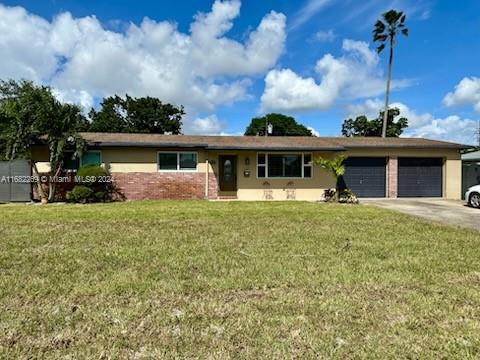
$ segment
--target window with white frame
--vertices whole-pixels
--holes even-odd
[[[312,155],[303,153],[287,153],[283,154],[279,153],[257,153],[257,178],[312,178]]]
[[[197,167],[197,153],[193,152],[158,152],[158,167],[159,171],[196,171]]]

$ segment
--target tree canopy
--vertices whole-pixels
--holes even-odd
[[[292,117],[276,113],[272,113],[261,117],[253,118],[251,122],[245,130],[245,135],[250,136],[261,135],[265,135],[266,128],[267,124],[271,124],[273,128],[272,134],[267,134],[270,136],[313,136],[312,132],[305,126],[299,123]]]
[[[384,114],[383,110],[377,119],[368,120],[365,115],[359,116],[354,120],[352,118],[344,120],[342,127],[342,135],[348,137],[358,136],[373,137],[377,137],[382,136],[382,129]],[[397,108],[388,109],[387,124],[387,137],[399,137],[408,126],[408,119],[404,117],[401,117],[397,120],[394,119],[400,115],[400,110]]]
[[[49,159],[51,167],[50,175],[54,176],[59,174],[62,169],[65,156],[67,150],[73,150],[74,156],[78,156],[82,151],[84,143],[77,133],[85,129],[88,123],[78,106],[69,104],[64,104],[57,100],[49,87],[38,86],[28,81],[17,82],[12,80],[10,81],[0,81],[0,149],[3,158],[7,160],[22,159],[30,160],[34,169],[38,174],[32,154],[33,146],[40,143],[46,143],[49,151]],[[50,184],[49,199],[53,198],[54,192],[54,184]],[[39,193],[43,200],[45,196],[42,186],[38,185]]]
[[[92,109],[89,114],[91,121],[89,131],[96,132],[112,132],[135,133],[153,133],[162,134],[167,133],[180,134],[182,125],[182,117],[185,113],[183,107],[178,107],[169,103],[164,104],[159,99],[151,97],[134,98],[127,95],[124,99],[116,95],[103,99],[100,110]]]

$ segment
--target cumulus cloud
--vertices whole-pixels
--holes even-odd
[[[219,135],[223,133],[225,129],[225,123],[219,120],[216,115],[211,115],[201,118],[195,118],[189,126],[189,133],[196,134],[215,135]]]
[[[446,106],[467,105],[473,105],[473,106],[477,112],[480,112],[480,78],[474,77],[464,77],[455,87],[454,91],[449,93],[444,97],[443,101]]]
[[[420,113],[410,108],[406,105],[400,102],[390,104],[391,108],[395,107],[400,109],[401,115],[409,119],[409,126],[402,136],[409,137],[419,137],[426,138],[449,141],[467,144],[473,144],[475,141],[475,130],[477,126],[477,121],[470,119],[461,117],[457,115],[452,115],[442,118],[429,113]],[[348,117],[354,118],[360,115],[365,115],[369,118],[374,118],[378,116],[380,110],[384,107],[384,103],[379,99],[367,99],[364,103],[351,105],[347,106]]]
[[[320,132],[318,131],[314,128],[310,126],[307,126],[307,129],[310,130],[313,135],[317,137],[320,137]]]
[[[62,99],[91,107],[95,98],[126,93],[135,96],[155,96],[165,101],[185,105],[188,112],[213,111],[217,106],[248,98],[249,76],[264,74],[275,65],[283,50],[286,36],[284,15],[273,11],[265,15],[256,29],[252,31],[244,42],[231,39],[225,34],[233,27],[233,20],[239,16],[241,4],[239,0],[222,1],[218,0],[213,3],[210,13],[197,13],[187,34],[180,32],[175,23],[167,21],[156,21],[146,18],[139,25],[129,24],[124,31],[110,31],[93,16],[75,18],[68,12],[62,13],[50,21],[29,13],[21,7],[7,7],[0,4],[0,52],[0,78],[25,78],[51,85]]]
[[[290,69],[275,69],[270,71],[265,78],[265,89],[261,99],[261,110],[294,111],[325,110],[333,106],[335,102],[340,96],[352,99],[369,97],[378,95],[384,91],[385,84],[382,71],[379,67],[379,58],[376,52],[370,49],[367,42],[344,39],[342,49],[344,54],[337,58],[330,54],[325,55],[316,63],[315,72],[320,81],[312,77],[302,77]],[[393,80],[392,89],[403,87],[410,85],[409,80]]]

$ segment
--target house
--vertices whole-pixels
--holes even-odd
[[[461,158],[462,158],[462,196],[464,195],[469,187],[480,184],[480,150],[476,150],[478,151],[473,151],[464,153]]]
[[[462,165],[460,152],[465,146],[453,143],[415,138],[383,138],[285,137],[209,136],[101,133],[81,133],[88,145],[88,149],[80,160],[80,164],[93,163],[103,164],[111,173],[117,186],[128,199],[228,199],[251,200],[303,200],[312,201],[321,199],[326,189],[335,188],[335,181],[331,175],[312,161],[318,157],[331,158],[340,153],[345,153],[348,157],[343,182],[360,197],[439,197],[457,199],[461,198],[461,179]],[[40,162],[38,167],[48,172],[47,149],[38,149],[35,155]]]

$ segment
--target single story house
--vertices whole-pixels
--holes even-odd
[[[480,150],[472,151],[462,154],[462,197],[469,187],[480,184]]]
[[[460,200],[462,187],[462,171],[461,152],[465,145],[417,138],[311,137],[215,136],[205,136],[105,133],[81,133],[88,145],[88,149],[80,160],[80,165],[88,163],[102,164],[110,171],[117,186],[128,199],[227,199],[250,200],[303,200],[312,201],[321,199],[325,190],[335,187],[335,179],[312,160],[318,157],[331,158],[340,153],[348,155],[344,183],[360,197],[440,197]],[[47,150],[39,147],[35,153],[41,171],[48,171]]]

